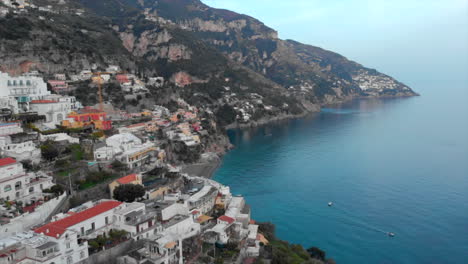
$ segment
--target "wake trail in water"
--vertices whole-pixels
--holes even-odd
[[[354,226],[358,226],[362,228],[363,228],[377,232],[387,234],[389,234],[390,233],[386,231],[378,228],[370,224],[366,221],[352,214],[344,209],[343,209],[338,206],[334,205],[330,208],[332,208],[341,212],[351,219],[347,221],[349,222],[353,222],[354,224]]]

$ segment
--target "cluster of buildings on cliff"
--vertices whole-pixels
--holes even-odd
[[[111,118],[116,113],[83,106],[72,96],[66,95],[69,84],[65,75],[57,74],[46,83],[36,71],[18,76],[0,73],[0,209],[0,264],[33,263],[57,264],[94,263],[99,256],[112,253],[114,248],[126,248],[116,256],[118,263],[184,263],[198,258],[202,252],[202,243],[221,247],[229,243],[237,243],[240,248],[239,259],[258,256],[261,242],[268,243],[258,231],[258,227],[250,217],[250,210],[243,198],[231,194],[229,188],[211,180],[181,174],[178,168],[167,163],[167,153],[161,146],[161,142],[190,150],[197,150],[209,132],[203,127],[199,110],[180,99],[177,100],[177,110],[173,111],[158,105],[138,113],[118,112],[118,122]],[[86,162],[91,167],[99,164],[99,169],[111,167],[118,160],[130,174],[112,181],[108,186],[110,195],[109,199],[93,200],[66,211],[68,192],[58,191],[54,179],[39,147],[45,142],[68,145],[81,143],[76,131],[86,138],[93,134],[99,135],[93,142],[91,159]],[[87,70],[69,77],[75,80],[89,80],[99,83],[115,78],[123,90],[134,94],[145,90],[145,84],[132,75],[121,73],[117,67],[109,66],[106,73],[97,75]],[[130,184],[143,186],[145,194],[135,202],[128,203],[114,200],[113,191],[120,186]],[[156,169],[167,171],[169,176],[146,179],[145,174]],[[162,85],[165,81],[161,78],[150,78],[151,85]],[[35,171],[25,168],[26,160],[37,166]]]
[[[242,197],[233,197],[228,188],[208,179],[192,177],[185,175],[183,184],[167,191],[155,199],[144,199],[138,202],[126,203],[107,199],[86,203],[70,210],[53,216],[49,222],[28,229],[20,230],[8,236],[2,235],[0,242],[0,263],[87,263],[88,258],[97,250],[102,253],[116,245],[103,245],[101,249],[94,246],[99,237],[113,237],[116,233],[124,231],[124,235],[114,242],[134,245],[130,250],[117,258],[119,263],[173,263],[184,263],[198,254],[203,242],[212,244],[225,245],[229,242],[242,244],[241,253],[243,257],[254,257],[259,255],[260,242],[267,243],[264,237],[258,233],[258,227],[250,217],[250,210]],[[133,174],[119,179],[126,184],[130,181],[136,184],[140,184]],[[213,216],[218,212],[226,212],[220,216]],[[184,247],[192,249],[191,255]]]

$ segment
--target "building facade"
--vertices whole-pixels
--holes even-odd
[[[0,159],[0,198],[7,200],[12,200],[19,201],[26,203],[36,202],[43,197],[42,190],[49,188],[53,185],[52,177],[48,176],[41,172],[34,173],[32,172],[26,172],[22,164],[11,158]]]

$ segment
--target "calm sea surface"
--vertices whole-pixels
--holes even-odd
[[[230,131],[229,135],[236,148],[225,156],[222,167],[216,173],[215,180],[230,186],[233,193],[245,196],[252,209],[252,218],[258,221],[270,221],[277,225],[277,235],[282,239],[301,244],[305,247],[318,246],[339,263],[431,263],[468,264],[468,93],[466,89],[441,89],[419,90],[424,96],[414,98],[357,100],[338,107],[325,109],[320,113],[303,119],[286,121],[250,130]],[[397,235],[391,239],[385,232],[393,232]],[[326,206],[330,200],[336,204],[332,207]]]

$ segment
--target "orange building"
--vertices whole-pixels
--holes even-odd
[[[91,127],[95,129],[102,130],[108,130],[112,129],[112,121],[107,119],[107,114],[96,109],[91,108],[87,107],[76,112],[72,112],[68,115],[68,119],[62,121],[62,126],[69,128],[82,128]]]

